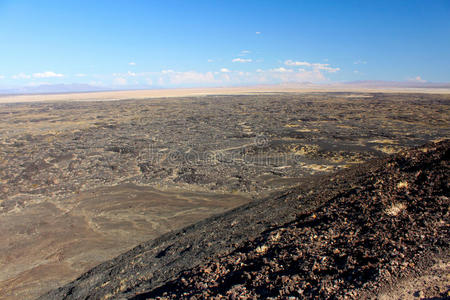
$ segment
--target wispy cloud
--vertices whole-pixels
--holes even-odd
[[[4,75],[0,75],[0,79],[4,79],[6,77]]]
[[[38,73],[34,73],[33,76],[35,78],[51,78],[60,77],[64,77],[64,75],[62,74],[56,73],[52,71],[45,71],[47,72]]]
[[[320,70],[316,69],[309,70],[301,69],[289,69],[281,67],[273,69],[265,70],[257,70],[256,76],[256,80],[261,83],[290,83],[313,82],[322,82],[327,80]]]
[[[220,68],[215,71],[208,71],[202,72],[194,70],[186,71],[178,71],[173,69],[169,69],[153,72],[134,72],[130,71],[122,73],[112,73],[112,84],[119,86],[139,85],[146,86],[176,87],[213,86],[232,84],[258,84],[262,83],[266,84],[287,83],[312,82],[323,82],[328,80],[325,75],[328,73],[338,72],[339,68],[329,66],[328,64],[323,64],[289,60],[282,65],[274,68],[263,69],[259,69],[255,71],[244,71],[236,70],[225,67]],[[251,61],[250,59],[238,58],[234,62],[246,62]]]
[[[149,74],[149,72],[147,72],[137,73],[132,71],[128,71],[125,73],[112,73],[112,76],[115,77],[120,77],[124,78],[129,77],[135,77],[144,76]]]
[[[330,67],[330,64],[316,63],[312,63],[304,61],[300,61],[286,60],[284,64],[288,66],[301,66],[319,70],[323,70],[330,73],[335,73],[341,70],[337,67]]]
[[[137,64],[134,62],[129,62],[128,64],[131,66],[135,66]]]
[[[116,85],[122,86],[127,85],[128,81],[127,83],[127,79],[120,77],[118,77],[114,79],[113,83]]]
[[[355,65],[362,64],[367,64],[367,62],[359,59],[354,62]]]
[[[252,52],[248,50],[243,50],[237,55],[240,56],[245,56],[250,54]]]
[[[329,64],[313,64],[313,68],[318,68],[319,70],[323,70],[328,72],[331,73],[335,73],[341,70],[337,66],[336,68],[330,67]]]
[[[421,76],[415,76],[417,77],[409,78],[408,81],[419,82],[423,83],[427,81],[423,79],[422,80]]]
[[[207,62],[210,63],[214,62],[214,60],[212,59],[207,59]]]
[[[31,75],[30,75],[23,73],[18,73],[20,74],[13,75],[12,78],[15,79],[27,79],[31,78]]]
[[[112,81],[115,86],[123,86],[133,84],[151,86],[156,84],[160,86],[184,86],[207,85],[219,84],[224,80],[228,80],[227,73],[233,72],[223,67],[219,72],[209,72],[187,71],[178,71],[170,69],[167,69],[156,72],[141,72],[137,73],[130,71],[126,73],[112,73],[113,78]]]
[[[252,59],[236,58],[232,60],[232,62],[247,63],[252,62]]]
[[[273,72],[282,73],[289,73],[294,71],[291,69],[287,69],[283,67],[281,67],[279,68],[272,69],[269,71]]]
[[[285,63],[285,65],[290,66],[311,66],[311,63],[302,61],[298,61],[286,60]]]
[[[261,34],[262,33],[258,31],[254,33],[256,34],[257,35]]]
[[[74,75],[77,77],[86,77],[87,75],[83,73],[78,73]]]
[[[158,85],[165,86],[179,86],[212,85],[221,83],[221,79],[215,77],[214,72],[209,72],[187,71],[175,71],[170,69],[168,70],[163,70],[158,74],[154,74],[156,77],[154,81],[158,82]],[[224,73],[223,76],[227,76]]]

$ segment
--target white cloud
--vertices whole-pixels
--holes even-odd
[[[126,79],[122,77],[118,77],[114,79],[113,83],[116,85],[126,85],[127,83],[127,79]]]
[[[254,33],[258,35],[262,33],[258,31]]]
[[[4,79],[6,77],[4,75],[0,75],[0,79]]]
[[[215,86],[227,83],[237,83],[251,82],[251,73],[247,72],[232,71],[226,68],[222,68],[217,72],[180,71],[168,70],[164,70],[156,74],[152,78],[153,82],[157,82],[161,86]]]
[[[128,64],[131,66],[135,66],[137,64],[134,62],[129,62]]]
[[[367,62],[359,59],[354,62],[355,65],[362,64],[367,64]]]
[[[235,70],[223,67],[215,71],[201,72],[192,70],[188,71],[179,71],[171,69],[167,69],[156,72],[143,72],[137,73],[129,71],[126,73],[113,73],[112,84],[116,86],[137,85],[149,86],[174,87],[214,86],[219,86],[225,84],[255,84],[264,83],[273,84],[280,83],[313,82],[320,82],[327,81],[325,74],[334,72],[340,69],[331,67],[327,64],[321,64],[305,63],[297,64],[293,62],[291,66],[282,65],[276,68],[268,69],[258,69],[252,72]],[[301,65],[301,67],[296,66]]]
[[[119,77],[123,78],[130,77],[137,77],[146,76],[153,73],[147,72],[145,72],[137,73],[132,71],[128,71],[125,73],[112,73],[112,76],[115,77]],[[156,72],[152,72],[154,73]]]
[[[236,58],[232,60],[232,62],[247,63],[252,62],[252,59]]]
[[[427,81],[423,79],[422,80],[421,76],[417,76],[413,78],[408,79],[410,80],[409,81],[419,82],[423,83]]]
[[[214,60],[212,59],[208,59],[207,62],[210,63],[214,62]]]
[[[267,71],[262,70],[258,73],[257,78],[259,82],[282,82],[280,83],[289,82],[320,82],[326,80],[325,76],[317,69],[310,70],[300,69],[296,70],[288,69],[281,67],[281,68],[266,70]]]
[[[243,50],[237,55],[240,56],[245,56],[251,53],[251,51],[247,50]]]
[[[169,76],[168,80],[170,84],[178,85],[189,84],[203,84],[218,83],[218,80],[216,80],[213,73],[212,72],[208,72],[204,73],[193,71],[181,72],[177,72],[173,71],[165,74],[169,74]]]
[[[329,64],[316,63],[312,63],[304,61],[298,61],[286,60],[284,64],[288,66],[301,66],[319,70],[323,70],[330,73],[335,73],[341,70],[339,69],[341,68],[336,68],[332,67],[331,68]]]
[[[329,67],[329,64],[325,64],[315,63],[316,64],[312,64],[313,68],[317,68],[317,69],[326,71],[330,73],[337,73],[335,72],[340,71],[340,68],[337,68]]]
[[[360,73],[359,70],[354,70],[353,73],[358,74]]]
[[[292,69],[288,69],[281,67],[279,68],[272,69],[269,71],[281,73],[286,73],[293,72],[293,70]]]
[[[77,77],[86,77],[87,75],[83,73],[78,73],[74,75]]]
[[[31,76],[23,73],[18,73],[20,74],[13,75],[12,78],[15,79],[27,79],[31,78]]]
[[[285,63],[285,65],[290,66],[311,66],[311,63],[307,62],[299,61],[286,60]]]
[[[38,73],[34,73],[33,76],[35,78],[48,78],[61,77],[65,76],[63,74],[59,74],[52,71],[45,71],[47,72]]]

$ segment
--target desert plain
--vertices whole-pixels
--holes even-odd
[[[177,229],[293,186],[314,175],[334,172],[376,158],[384,157],[410,147],[448,138],[450,134],[450,94],[365,91],[311,91],[297,92],[238,90],[230,91],[218,89],[207,93],[194,90],[151,95],[142,92],[114,94],[52,95],[0,97],[0,232],[0,299],[31,299],[72,280],[96,265],[166,232]]]

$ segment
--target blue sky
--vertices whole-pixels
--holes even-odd
[[[371,80],[450,82],[450,1],[267,1],[263,0],[255,1],[120,1],[40,1],[0,0],[0,88],[44,84],[71,83],[84,83],[106,87],[122,88],[206,86],[218,86],[291,82],[331,82]]]

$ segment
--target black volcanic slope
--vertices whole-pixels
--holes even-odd
[[[42,299],[143,299],[160,297],[173,298],[196,298],[249,296],[256,297],[341,298],[345,296],[352,298],[367,297],[399,278],[415,274],[428,268],[434,258],[448,259],[450,237],[449,196],[449,160],[450,140],[400,152],[394,157],[376,160],[327,176],[315,177],[286,192],[253,202],[225,214],[208,219],[179,231],[167,234],[155,240],[141,245],[128,252],[89,271],[70,284],[42,296]]]

